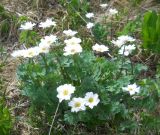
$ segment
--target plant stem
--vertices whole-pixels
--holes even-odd
[[[130,62],[131,66],[131,70],[132,76],[134,72],[133,67],[133,63],[131,57],[129,57],[131,64]]]
[[[124,54],[125,50],[125,45],[123,51],[123,56],[121,66],[120,71],[118,77],[119,78],[122,72],[124,63],[125,63],[125,58]],[[122,45],[122,47],[123,47],[123,46]]]
[[[113,26],[112,22],[113,18],[111,16],[111,22],[110,26],[111,24],[110,28],[111,26],[111,30],[110,33],[111,31],[110,36],[111,40],[112,40],[113,34],[112,28]]]
[[[46,70],[46,73],[48,73],[48,66],[47,61],[45,55],[41,54],[41,56],[44,62]]]
[[[56,116],[59,108],[60,102],[59,102],[56,109],[52,122],[50,128],[48,135],[51,135],[51,133],[55,119]]]
[[[64,81],[66,79],[70,79],[69,74],[68,76],[67,71],[66,73],[63,67],[59,58],[61,56],[57,56],[59,55],[55,53],[55,56],[57,57],[55,57],[59,65],[61,74],[62,74]]]

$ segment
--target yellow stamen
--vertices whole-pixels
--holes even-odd
[[[67,91],[69,90],[64,90],[63,93],[64,96],[67,96],[69,92]]]
[[[80,107],[81,105],[81,103],[80,102],[76,102],[75,105],[75,107]]]
[[[91,99],[90,97],[88,101],[91,103],[95,100],[91,97]]]

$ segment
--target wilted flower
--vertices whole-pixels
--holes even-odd
[[[23,24],[20,26],[21,31],[22,30],[32,30],[33,28],[36,24],[31,22],[27,22]]]
[[[87,28],[90,29],[94,26],[94,23],[89,22],[88,24],[87,22]]]
[[[63,33],[68,36],[73,36],[78,33],[76,32],[78,31],[73,31],[70,29],[68,30],[64,30]]]
[[[134,44],[132,45],[122,46],[120,50],[119,49],[119,54],[123,54],[124,56],[128,56],[134,49],[135,51],[135,47],[136,48]]]
[[[82,52],[82,48],[80,44],[76,44],[74,45],[69,45],[65,46],[64,50],[64,54],[65,56],[77,54],[75,53],[81,53]]]
[[[44,22],[41,22],[39,25],[39,27],[46,28],[53,26],[56,26],[56,22],[54,21],[51,20],[53,19],[48,19]]]
[[[94,94],[93,92],[87,92],[84,99],[85,99],[85,105],[90,107],[92,110],[94,106],[98,106],[97,105],[100,101],[99,97],[98,99],[98,94]]]
[[[71,112],[77,112],[81,111],[86,110],[85,104],[85,100],[82,98],[73,98],[68,104],[71,108]]]
[[[95,44],[96,45],[92,46],[92,49],[97,52],[105,52],[109,50],[109,48],[107,46],[103,45]]]
[[[73,94],[75,90],[75,87],[70,84],[66,84],[59,86],[57,89],[58,94],[57,97],[59,98],[59,102],[62,102],[64,100],[70,100],[71,96],[71,94]]]
[[[76,45],[81,43],[81,39],[80,38],[72,37],[72,38],[64,41],[66,45]]]
[[[88,17],[89,19],[94,17],[94,14],[92,13],[87,13],[86,15],[87,19]]]
[[[139,93],[140,91],[140,87],[137,86],[136,83],[132,84],[131,84],[126,87],[121,88],[125,91],[127,91],[131,94],[129,95],[134,95],[135,93]]]
[[[109,11],[110,15],[114,15],[118,13],[119,12],[115,9],[111,9],[113,8],[109,9]]]
[[[109,5],[107,4],[100,4],[101,9],[102,8],[105,8]]]

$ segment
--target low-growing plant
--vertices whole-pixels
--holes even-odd
[[[12,126],[12,121],[10,112],[6,106],[5,107],[4,100],[0,99],[0,134],[3,135],[10,135],[10,133]]]
[[[156,11],[147,11],[149,12],[145,13],[143,22],[142,27],[142,34],[143,46],[144,48],[152,51],[156,53],[159,53],[160,51],[160,45],[159,47],[160,43],[160,16],[157,12],[156,14]]]
[[[61,124],[72,125],[83,124],[88,128],[93,129],[98,126],[108,125],[108,133],[111,134],[121,134],[119,133],[133,134],[138,131],[143,130],[143,125],[151,128],[149,130],[154,130],[152,125],[156,124],[154,120],[148,126],[146,123],[151,117],[148,116],[155,112],[156,107],[159,102],[159,89],[154,80],[145,79],[141,80],[139,76],[143,71],[147,71],[147,66],[141,63],[133,63],[132,56],[137,53],[137,40],[127,35],[121,35],[115,40],[110,41],[111,45],[99,45],[101,40],[104,43],[110,39],[104,40],[106,33],[103,26],[99,25],[95,26],[92,22],[87,27],[92,37],[92,33],[95,32],[96,41],[97,43],[93,44],[90,48],[85,45],[90,44],[89,40],[84,40],[76,37],[77,31],[67,30],[63,31],[65,39],[61,38],[57,39],[55,35],[44,36],[40,41],[38,39],[36,46],[30,48],[26,48],[22,50],[18,50],[12,53],[12,57],[19,57],[24,59],[23,63],[18,68],[17,73],[20,84],[20,89],[22,89],[22,94],[28,97],[30,101],[30,115],[33,121],[37,126],[42,128],[42,134],[56,134],[64,130],[60,131],[58,128],[54,128],[58,122],[60,126]],[[32,22],[21,25],[22,30],[32,32],[35,25]],[[50,27],[55,24],[50,19],[50,23],[46,22],[40,24],[39,27],[43,25],[43,29]],[[115,15],[119,12],[113,8],[110,12],[111,15]],[[90,19],[95,14],[90,13],[85,16]],[[114,35],[111,31],[110,38]],[[159,131],[158,126],[156,128],[157,132]],[[96,35],[96,31],[101,35]],[[155,120],[157,116],[153,116]],[[48,121],[50,126],[48,128]]]

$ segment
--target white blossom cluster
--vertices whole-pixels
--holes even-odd
[[[41,22],[38,26],[41,28],[47,28],[52,26],[56,26],[56,22],[55,21],[51,21],[53,20],[49,18],[49,20],[48,18],[45,22]],[[36,24],[31,22],[26,22],[20,26],[20,29],[23,30],[32,30],[33,28]]]
[[[18,50],[14,51],[11,55],[14,57],[18,57],[31,58],[40,54],[41,53],[48,53],[50,48],[52,44],[56,42],[57,38],[57,37],[53,35],[48,35],[50,36],[44,36],[46,37],[42,38],[38,46],[32,47],[28,49]]]
[[[80,44],[81,43],[81,39],[73,36],[78,33],[76,32],[78,31],[74,31],[70,29],[68,30],[64,30],[63,33],[67,36],[72,37],[68,39],[67,39],[63,42],[65,43],[64,52],[64,56],[73,55],[79,53],[81,53],[83,49],[82,48]]]
[[[62,102],[64,100],[70,100],[68,104],[68,106],[72,107],[71,108],[71,112],[77,112],[86,110],[86,107],[90,107],[88,108],[93,109],[94,106],[97,106],[100,101],[99,96],[98,98],[98,94],[95,93],[95,94],[92,92],[88,92],[86,93],[84,98],[78,97],[79,98],[75,98],[75,97],[71,99],[71,95],[75,92],[75,87],[70,84],[66,84],[59,86],[57,89],[58,94],[57,96],[59,100],[59,102]]]
[[[135,44],[132,43],[136,40],[132,37],[127,35],[121,35],[123,36],[119,36],[117,40],[112,40],[111,42],[116,46],[120,48],[119,53],[120,54],[126,56],[128,56],[131,52],[132,54],[132,51],[136,49]]]
[[[90,22],[88,22],[86,26],[87,28],[88,29],[92,29],[90,28],[94,27],[94,23]],[[86,16],[86,18],[90,19],[94,17],[94,13],[87,13]]]

